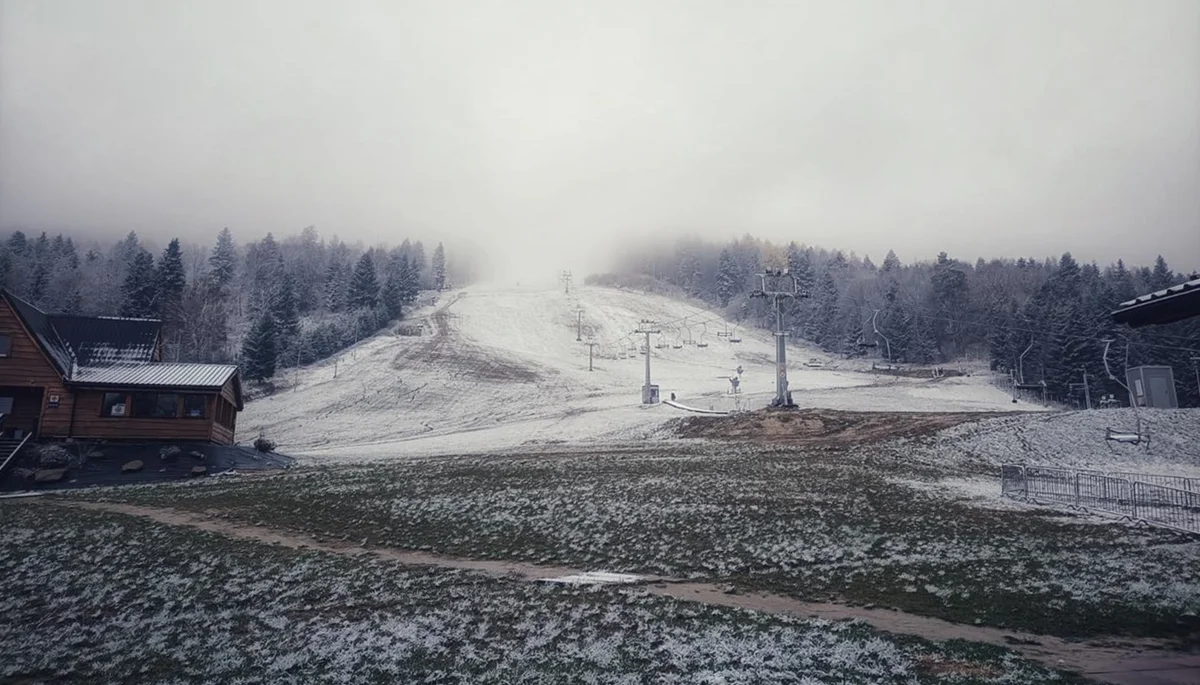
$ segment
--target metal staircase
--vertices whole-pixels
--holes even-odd
[[[0,482],[2,482],[16,461],[16,456],[30,439],[32,434],[26,434],[22,439],[10,438],[0,438]],[[6,416],[0,413],[0,427],[2,427]]]

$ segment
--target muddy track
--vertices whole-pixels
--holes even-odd
[[[904,437],[911,438],[930,434],[958,424],[998,415],[985,412],[940,413],[928,412],[855,412],[825,409],[779,410],[766,409],[727,416],[716,417],[700,416],[678,419],[673,427],[680,436],[772,444],[819,447],[839,447],[889,441]]]
[[[1170,651],[1170,645],[1163,640],[1124,638],[1094,638],[1083,642],[981,626],[962,625],[885,608],[848,606],[832,603],[809,602],[767,593],[740,593],[730,587],[644,576],[637,590],[681,600],[798,617],[831,620],[861,620],[879,630],[892,633],[914,635],[934,641],[963,640],[1005,646],[1046,665],[1114,683],[1190,683],[1191,673],[1200,672],[1200,653],[1188,654]],[[246,524],[219,517],[218,512],[199,513],[118,503],[76,502],[38,498],[40,503],[142,517],[158,523],[207,531],[235,538],[299,549],[311,549],[328,553],[371,556],[405,565],[467,570],[520,581],[531,581],[581,573],[581,569],[505,561],[472,559],[368,545],[369,541],[334,540],[263,526]],[[1148,680],[1138,674],[1152,674]]]
[[[436,332],[428,340],[404,347],[393,360],[391,366],[396,369],[441,367],[449,370],[454,378],[468,377],[473,381],[532,383],[542,380],[542,374],[532,367],[498,357],[496,352],[468,342],[453,335],[451,307],[457,302],[456,298],[435,311],[429,320]]]

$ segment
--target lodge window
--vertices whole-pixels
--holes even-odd
[[[140,418],[175,418],[179,416],[180,395],[176,393],[136,393],[133,397],[133,416]]]
[[[128,416],[127,405],[127,396],[123,393],[104,393],[102,404],[102,416],[117,417],[121,417]]]
[[[0,335],[0,357],[9,357],[11,354],[11,348],[12,338],[7,335]]]
[[[218,424],[226,428],[232,429],[235,411],[234,407],[222,399],[218,398],[217,405],[216,419]]]
[[[207,397],[203,395],[188,394],[183,396],[183,416],[186,418],[205,418],[207,401]]]

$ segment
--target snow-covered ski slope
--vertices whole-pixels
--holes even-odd
[[[262,428],[287,454],[367,458],[443,452],[502,449],[527,444],[563,442],[618,442],[654,436],[664,422],[684,413],[670,406],[640,406],[645,358],[639,352],[646,338],[632,334],[642,320],[657,321],[663,333],[650,336],[652,374],[665,400],[674,392],[681,403],[699,409],[725,410],[766,406],[774,395],[774,342],[769,332],[726,325],[715,313],[669,298],[618,289],[583,287],[571,291],[512,287],[471,287],[442,294],[435,305],[413,313],[409,321],[424,321],[431,333],[419,338],[382,333],[325,362],[281,374],[279,393],[249,403],[239,421],[239,435],[255,436]],[[794,344],[790,348],[789,379],[797,405],[869,411],[1005,411],[1036,408],[1026,404],[1015,405],[983,376],[937,379],[908,379],[868,374],[869,362],[834,364],[817,350]],[[731,395],[729,378],[742,368],[740,395]],[[588,339],[595,341],[594,371],[588,371]],[[821,369],[802,364],[813,357],[827,362]],[[584,342],[576,340],[581,316]]]

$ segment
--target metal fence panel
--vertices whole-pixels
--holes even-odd
[[[1039,466],[1010,464],[1001,466],[1001,483],[1002,495],[1042,504],[1062,506],[1109,514],[1185,531],[1200,533],[1200,479],[1158,474],[1140,474],[1128,472],[1110,472]]]
[[[1109,475],[1120,478],[1177,489],[1200,494],[1200,478],[1191,478],[1187,477],[1161,474],[1146,474],[1116,471],[1118,472],[1109,472]]]
[[[1132,485],[1135,500],[1138,504],[1138,518],[1162,526],[1194,532],[1200,532],[1200,494],[1190,492],[1180,489],[1148,483],[1135,481]]]

